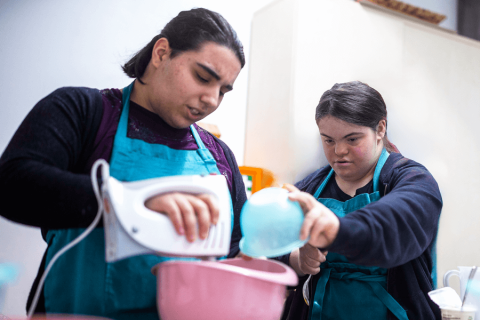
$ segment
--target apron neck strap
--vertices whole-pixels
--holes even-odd
[[[331,177],[334,173],[333,167],[329,173],[327,177],[325,178],[323,182],[317,190],[314,195],[315,199],[318,199],[321,193],[325,187]]]
[[[133,89],[134,84],[135,80],[131,83],[131,84],[123,89],[122,94],[122,100],[123,106],[124,108],[126,104],[129,104],[130,96]]]
[[[130,85],[124,88],[122,94],[122,110],[117,130],[117,134],[118,136],[123,138],[127,137],[128,116],[129,114],[130,96],[133,89],[134,84],[134,80]]]
[[[200,150],[201,149],[206,149],[206,148],[198,133],[193,124],[189,126],[196,142]]]
[[[384,147],[379,158],[374,172],[373,181],[373,191],[375,192],[379,191],[379,185],[380,175],[381,171],[389,156],[390,155]]]

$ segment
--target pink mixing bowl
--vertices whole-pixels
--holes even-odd
[[[241,259],[229,259],[220,261],[168,261],[156,265],[151,271],[157,276],[157,306],[162,320],[186,320],[190,319],[205,320],[245,319],[252,320],[279,320],[282,312],[287,285],[295,285],[299,282],[297,276],[291,268],[281,263],[270,260],[255,259],[248,261]]]

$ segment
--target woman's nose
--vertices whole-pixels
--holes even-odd
[[[338,156],[343,156],[347,154],[348,154],[348,148],[346,144],[342,143],[337,143],[335,146],[335,154]]]
[[[200,101],[205,104],[206,107],[217,107],[219,102],[219,90],[216,90],[216,88],[214,89],[210,89],[202,94],[200,98]]]

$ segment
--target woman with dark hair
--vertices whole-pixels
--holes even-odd
[[[45,268],[59,250],[78,236],[94,220],[98,207],[89,176],[94,161],[104,158],[110,165],[110,174],[118,180],[129,181],[175,175],[196,175],[221,174],[226,177],[233,206],[234,222],[229,257],[237,256],[240,237],[239,214],[246,197],[243,181],[233,154],[224,143],[195,124],[218,108],[225,94],[230,91],[245,62],[243,47],[229,23],[220,14],[201,8],[182,12],[168,23],[160,34],[123,66],[124,73],[135,80],[123,89],[97,89],[70,87],[58,89],[37,103],[20,126],[0,159],[0,193],[2,197],[2,216],[16,222],[39,227],[48,246],[32,289],[27,305],[29,309]],[[148,255],[138,256],[112,263],[105,263],[104,227],[98,226],[91,234],[57,260],[46,279],[35,313],[55,313],[97,315],[117,319],[159,319],[156,307],[156,278],[151,272],[151,267],[170,258]],[[168,215],[178,233],[193,243],[197,238],[206,239],[211,225],[216,223],[219,214],[217,200],[206,194],[195,195],[178,193],[170,193],[153,197],[145,203],[148,208]]]
[[[357,319],[440,319],[439,307],[429,299],[428,294],[435,287],[435,242],[442,203],[441,195],[435,179],[422,165],[402,156],[387,138],[387,109],[382,97],[376,90],[361,82],[350,82],[335,85],[323,94],[316,109],[315,118],[320,134],[325,155],[330,164],[311,174],[294,186],[286,186],[291,192],[290,198],[300,203],[306,214],[300,235],[303,240],[309,237],[308,244],[279,259],[293,267],[301,278],[300,285],[292,290],[286,302],[283,319]]]

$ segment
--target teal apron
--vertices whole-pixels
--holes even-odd
[[[190,258],[171,258],[152,255],[145,255],[128,258],[117,262],[105,263],[104,228],[96,228],[84,240],[68,251],[54,264],[46,280],[44,290],[46,313],[61,313],[94,315],[117,319],[158,319],[156,304],[156,278],[150,271],[155,264],[169,260],[194,260]],[[130,95],[134,83],[123,89],[123,108],[115,137],[110,164],[110,175],[121,181],[133,181],[157,177],[180,175],[197,175],[220,174],[213,157],[202,141],[193,125],[190,128],[198,146],[198,150],[176,150],[163,145],[147,143],[141,140],[127,138],[127,131]],[[48,245],[46,265],[58,251],[78,236],[84,229],[49,230],[46,237]]]
[[[316,320],[345,319],[365,320],[378,319],[387,319],[387,308],[400,320],[408,320],[406,312],[386,290],[386,279],[387,269],[378,267],[366,267],[351,263],[342,255],[330,251],[321,267],[319,277],[315,277],[316,281],[312,284],[315,289],[312,304],[309,313],[309,319]],[[380,199],[379,186],[379,179],[380,173],[389,155],[384,148],[378,160],[374,173],[373,184],[374,193],[368,194],[360,194],[349,200],[344,202],[338,200],[319,197],[329,180],[334,174],[333,168],[329,174],[313,196],[327,207],[340,218],[367,205]]]

